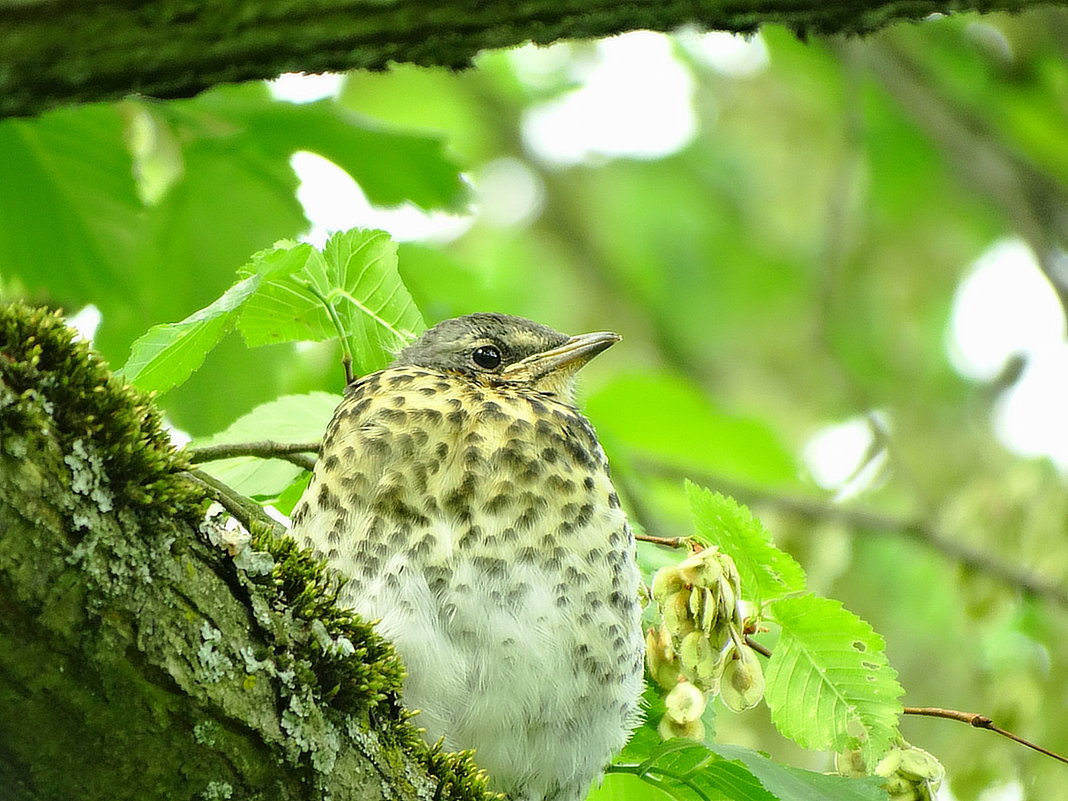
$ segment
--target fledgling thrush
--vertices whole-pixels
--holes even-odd
[[[498,314],[476,314],[440,322],[400,354],[388,368],[353,381],[328,427],[311,482],[293,516],[293,536],[323,554],[348,580],[341,599],[393,641],[407,668],[403,698],[431,743],[442,736],[448,750],[475,749],[475,762],[489,773],[491,787],[516,801],[580,801],[637,724],[643,662],[634,541],[610,478],[606,457],[589,423],[574,406],[574,375],[582,365],[620,339],[607,331],[571,337],[526,319]]]

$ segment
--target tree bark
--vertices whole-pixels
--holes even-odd
[[[269,529],[257,530],[250,545],[204,523],[205,497],[170,446],[150,402],[120,383],[54,314],[11,306],[0,307],[0,786],[4,799],[312,799],[409,799],[431,797],[441,784],[444,798],[479,799],[482,785],[466,760],[434,753],[422,745],[396,700],[401,673],[390,646],[333,604],[335,589],[319,565]]]
[[[965,10],[1014,11],[1041,4],[1042,0],[862,0],[831,2],[824,0],[672,0],[623,3],[605,0],[533,0],[520,4],[496,0],[463,0],[445,3],[428,0],[289,0],[285,2],[258,0],[151,0],[133,3],[121,0],[0,0],[0,117],[32,115],[58,105],[116,99],[135,93],[162,98],[190,96],[217,83],[274,77],[286,71],[318,72],[385,68],[394,62],[462,68],[482,49],[612,35],[639,28],[666,31],[685,25],[747,33],[764,23],[784,24],[801,36],[813,34],[863,34],[899,20],[919,20],[931,14]]]

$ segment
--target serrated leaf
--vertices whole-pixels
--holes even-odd
[[[255,292],[260,282],[260,276],[253,275],[235,284],[214,302],[179,322],[155,326],[134,342],[130,355],[121,372],[128,381],[146,391],[165,391],[184,382],[202,363],[205,357],[234,326],[241,308]]]
[[[368,370],[385,366],[391,354],[408,344],[426,327],[421,315],[398,272],[396,243],[385,232],[372,230],[334,234],[324,246],[324,256],[333,276],[337,276],[333,298],[339,298],[339,311],[349,333],[354,359]]]
[[[324,392],[313,392],[305,394],[284,396],[259,406],[240,418],[225,430],[209,438],[192,442],[190,447],[269,440],[280,442],[308,442],[320,440],[330,419],[342,396]],[[287,461],[252,457],[236,457],[202,464],[204,470],[240,493],[250,496],[275,496],[284,491],[302,472],[301,468]]]
[[[240,329],[248,345],[254,346],[299,340],[322,341],[338,335],[327,310],[310,289],[314,287],[329,290],[322,254],[309,244],[282,240],[271,248],[255,254],[249,263],[238,272],[242,275],[257,276],[262,279],[262,289],[254,303],[249,304],[240,322]]]
[[[739,571],[742,596],[759,604],[805,590],[805,576],[802,567],[788,554],[774,546],[770,534],[746,507],[726,496],[687,482],[686,489],[690,507],[699,539],[718,547],[732,558]]]
[[[852,778],[815,772],[777,763],[765,755],[744,747],[732,745],[713,745],[710,749],[724,758],[740,762],[752,772],[766,789],[778,798],[793,801],[888,801],[887,791],[882,787],[883,778],[878,777]]]
[[[241,315],[239,327],[250,346],[294,339],[326,340],[337,336],[337,328],[330,314],[336,315],[352,353],[356,370],[365,373],[385,367],[394,352],[408,344],[426,325],[402,281],[397,268],[396,245],[384,231],[357,229],[332,235],[321,253],[306,244],[282,243],[274,249],[258,254],[243,272],[263,276],[263,285]]]
[[[763,788],[754,775],[740,762],[725,759],[701,744],[689,740],[675,739],[664,742],[649,727],[641,727],[634,735],[624,750],[610,768],[608,772],[629,774],[659,789],[678,801],[714,801],[718,799],[729,799],[733,801],[776,801],[776,797]]]
[[[765,700],[771,710],[774,723],[783,734],[805,747],[838,751],[859,747],[870,768],[894,741],[902,708],[898,699],[904,693],[885,657],[883,639],[864,621],[844,608],[838,601],[807,595],[775,601],[770,606],[772,615],[782,630],[766,672]]]
[[[327,99],[301,104],[273,100],[264,85],[243,84],[216,87],[197,98],[197,108],[211,114],[216,127],[240,130],[256,142],[260,150],[284,162],[295,152],[304,150],[318,153],[348,172],[359,185],[371,203],[381,206],[394,206],[408,201],[424,209],[446,208],[459,211],[463,209],[468,199],[468,188],[461,176],[459,166],[447,155],[444,137],[394,128],[355,112],[336,101]]]

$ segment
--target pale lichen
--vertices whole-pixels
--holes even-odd
[[[214,682],[219,681],[230,674],[234,667],[232,659],[220,650],[219,646],[223,640],[222,632],[204,620],[201,625],[201,636],[203,641],[197,652],[197,659],[202,669],[201,674],[206,680]]]
[[[216,781],[211,781],[205,788],[200,795],[201,801],[227,801],[233,797],[234,793],[234,788],[228,782]]]
[[[73,492],[85,496],[92,501],[98,511],[106,514],[114,508],[114,498],[107,484],[108,480],[104,468],[104,460],[100,453],[81,438],[77,438],[71,444],[71,451],[63,457],[71,472],[70,488]]]

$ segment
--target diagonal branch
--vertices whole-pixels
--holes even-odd
[[[689,478],[732,496],[749,506],[764,505],[803,520],[829,520],[841,523],[858,532],[903,536],[925,545],[969,569],[992,576],[1028,595],[1050,601],[1062,607],[1068,607],[1068,589],[1062,584],[1001,560],[997,556],[972,547],[925,520],[903,518],[876,512],[851,508],[818,500],[780,494],[730,481],[719,476],[681,469],[659,462],[643,460],[638,467],[657,476],[681,480]]]

